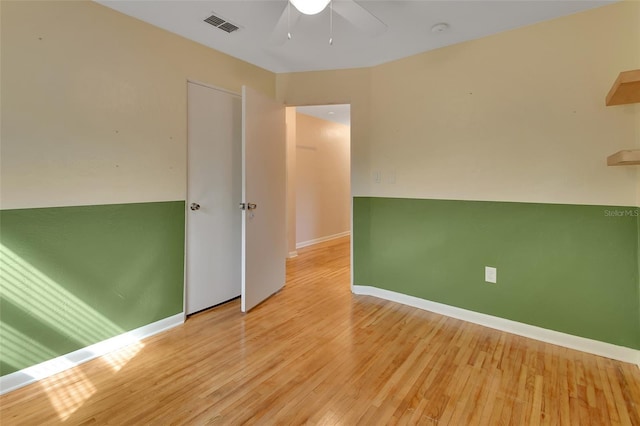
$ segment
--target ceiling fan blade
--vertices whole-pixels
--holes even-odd
[[[363,32],[371,36],[375,36],[384,33],[387,29],[387,25],[367,10],[353,0],[333,0],[333,10]]]
[[[270,37],[271,44],[280,45],[284,44],[288,39],[289,32],[294,28],[301,15],[301,13],[287,1],[287,3]]]

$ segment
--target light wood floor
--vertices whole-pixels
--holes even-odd
[[[349,294],[349,239],[345,238],[300,250],[300,257],[289,261],[286,288],[247,315],[241,315],[238,300],[192,317],[182,326],[149,339],[136,346],[90,362],[46,380],[7,394],[0,399],[2,425],[89,424],[137,425],[142,424],[308,424],[345,425],[359,424],[526,425],[640,425],[640,370],[636,366],[546,344],[370,297]]]

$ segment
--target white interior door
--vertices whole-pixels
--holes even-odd
[[[242,289],[241,308],[244,313],[248,311],[281,289],[285,282],[286,234],[286,185],[285,180],[286,166],[285,110],[283,105],[247,87],[243,87],[242,100],[243,135],[242,141],[243,155],[243,194],[242,199],[245,206],[242,215]]]
[[[237,297],[241,292],[241,216],[237,207],[242,194],[242,102],[239,96],[195,83],[188,82],[188,176],[186,262],[186,313],[191,314]]]

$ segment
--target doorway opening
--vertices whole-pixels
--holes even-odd
[[[296,107],[286,107],[287,143],[287,252],[289,258],[297,257],[299,250],[320,244],[324,245],[343,242],[350,238],[352,222],[351,169],[351,143],[350,104],[320,105]]]

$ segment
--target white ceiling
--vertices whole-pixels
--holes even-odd
[[[474,0],[459,1],[455,0],[438,1],[424,0],[403,1],[397,0],[358,0],[357,2],[387,25],[387,30],[381,35],[369,37],[341,17],[334,14],[333,45],[329,45],[329,9],[313,16],[303,15],[291,30],[292,39],[279,46],[270,41],[274,27],[287,4],[287,0],[235,0],[231,1],[187,0],[95,0],[104,5],[276,73],[363,67],[373,66],[422,52],[605,5],[613,1],[569,0],[506,0],[496,1]],[[229,34],[202,21],[213,13],[241,27],[239,31]],[[441,33],[431,33],[431,26],[442,22],[449,23],[449,30]]]
[[[338,123],[345,125],[350,126],[350,104],[335,104],[333,105],[306,106],[296,107],[296,111],[303,114]]]

